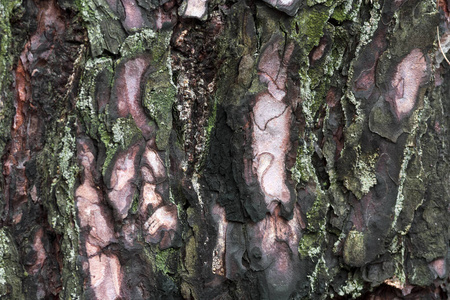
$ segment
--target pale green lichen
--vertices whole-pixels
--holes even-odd
[[[58,166],[61,173],[68,186],[68,190],[73,190],[75,183],[75,177],[79,170],[78,166],[72,162],[75,152],[76,154],[75,137],[71,132],[71,130],[67,125],[64,130],[64,135],[62,139],[61,144],[60,150],[58,155],[59,157],[59,162]]]
[[[136,125],[133,118],[130,115],[126,118],[118,118],[114,121],[110,121],[109,123],[112,124],[111,129],[105,128],[104,134],[101,137],[102,142],[104,142],[106,147],[106,157],[102,167],[103,175],[109,167],[112,160],[117,151],[121,149],[127,149],[138,137],[142,137],[142,134],[140,130]]]
[[[177,89],[172,80],[172,75],[171,68],[169,68],[167,63],[158,62],[154,65],[158,70],[150,74],[146,82],[143,100],[143,105],[147,110],[151,118],[154,120],[158,127],[156,134],[156,142],[158,149],[162,150],[167,148],[172,127],[172,109],[177,96]],[[169,60],[167,56],[160,59]]]
[[[377,182],[375,166],[377,162],[378,158],[378,153],[362,155],[360,144],[356,148],[357,157],[355,162],[352,167],[352,176],[345,178],[344,182],[344,186],[348,189],[353,192],[358,199],[361,199],[364,195],[368,193],[371,187],[375,186]]]
[[[313,145],[316,142],[317,138],[314,134],[310,134],[310,144],[305,143],[304,141],[303,145],[298,148],[297,153],[297,157],[296,161],[294,165],[291,169],[292,178],[296,183],[304,182],[308,182],[311,180],[318,182],[317,176],[315,172],[314,166],[313,166],[311,158],[315,150]]]
[[[14,114],[13,99],[12,89],[13,75],[11,68],[15,54],[13,53],[12,40],[13,39],[12,30],[10,23],[10,18],[15,14],[19,14],[19,11],[14,11],[20,9],[22,1],[12,0],[0,0],[0,136],[2,137],[0,140],[0,153],[4,154],[4,148],[10,136],[11,125]],[[4,207],[3,202],[3,193],[0,193],[0,215],[2,215]],[[0,171],[0,182],[3,182],[3,175]],[[3,169],[1,161],[0,163],[0,169]]]
[[[420,138],[424,133],[426,129],[427,125],[423,120],[427,120],[429,116],[431,108],[427,97],[424,97],[424,105],[423,109],[418,109],[413,112],[410,123],[412,124],[410,133],[406,142],[403,155],[403,159],[399,175],[399,184],[397,196],[396,201],[394,208],[394,217],[391,226],[392,229],[395,229],[397,225],[397,221],[404,206],[404,201],[405,201],[403,188],[404,190],[405,181],[407,178],[407,170],[410,160],[417,151],[418,156],[421,157],[421,151]],[[408,226],[405,230],[401,232],[403,235],[407,233]]]
[[[163,40],[164,45],[168,43],[167,34],[165,35],[162,33],[157,33],[150,29],[145,29],[141,31],[127,37],[122,44],[119,49],[120,54],[124,57],[132,57],[139,53],[141,53],[147,50],[152,49],[153,44],[159,40],[159,34],[164,36]]]
[[[120,25],[115,23],[119,20],[118,16],[111,10],[108,4],[105,0],[76,0],[75,2],[78,9],[87,29],[91,51],[94,57],[101,55],[105,49],[109,50],[112,53],[117,53],[118,44],[120,43],[122,38]],[[101,24],[107,24],[114,27],[112,30],[106,30],[104,25]],[[110,41],[114,41],[114,43],[108,42]]]
[[[20,0],[1,0],[0,3],[0,61],[0,91],[4,92],[4,87],[10,80],[5,80],[5,76],[10,76],[9,68],[12,63],[13,57],[10,50],[11,46],[11,40],[12,36],[10,24],[10,19],[12,15],[13,10],[19,8],[22,1]],[[0,94],[0,99],[4,98]],[[0,110],[1,112],[1,105]]]
[[[77,260],[80,230],[76,221],[77,215],[74,196],[76,179],[78,175],[79,169],[76,160],[76,147],[74,129],[74,117],[69,115],[67,123],[63,124],[63,120],[59,120],[54,124],[54,128],[50,131],[45,148],[39,156],[38,162],[39,169],[45,170],[46,175],[45,180],[41,182],[41,191],[42,197],[48,199],[45,203],[48,210],[48,217],[50,224],[55,231],[62,235],[61,246],[61,251],[63,254],[63,266],[62,273],[63,289],[61,294],[63,298],[69,298],[69,293],[81,294],[82,288],[81,279],[77,276],[78,269]],[[55,202],[48,200],[54,198]]]
[[[107,145],[109,144],[110,136],[105,125],[106,115],[107,114],[98,112],[95,100],[95,97],[97,78],[100,73],[105,72],[113,73],[113,61],[109,58],[100,58],[96,59],[91,59],[86,62],[83,74],[80,81],[81,82],[76,105],[82,120],[83,120],[86,128],[86,133]],[[105,109],[106,113],[109,109]]]
[[[204,149],[209,149],[210,147],[211,134],[213,131],[214,127],[216,123],[217,107],[218,100],[214,97],[214,103],[213,108],[208,119],[206,127],[206,136],[205,145]],[[202,169],[203,169],[207,158],[205,154],[203,154],[202,153],[200,162],[195,166],[195,171],[196,173],[200,173]]]
[[[360,26],[360,34],[359,43],[356,49],[356,53],[359,53],[360,50],[371,41],[373,40],[373,35],[378,27],[379,22],[381,17],[381,6],[379,2],[375,1],[372,6],[372,8],[370,11],[370,19]],[[361,1],[359,1],[360,6],[361,5]]]
[[[313,294],[316,290],[320,282],[321,286],[322,284],[321,289],[327,291],[329,286],[329,282],[328,280],[322,281],[320,277],[329,278],[330,276],[327,265],[326,261],[322,253],[321,257],[318,259],[313,272],[312,271],[311,275],[307,275],[308,280],[309,278],[310,284],[310,289]],[[328,294],[324,293],[326,294],[322,294],[322,299],[326,299]]]
[[[100,58],[90,60],[86,62],[86,67],[81,79],[81,86],[76,105],[79,114],[84,123],[86,130],[89,136],[104,144],[106,151],[106,157],[102,167],[102,172],[104,175],[118,149],[126,149],[135,140],[136,136],[141,135],[141,131],[136,125],[132,117],[112,119],[109,114],[109,105],[107,105],[101,113],[97,111],[95,103],[96,84],[98,75],[103,72],[108,72],[112,81],[112,75],[114,71],[112,59],[107,58]]]
[[[322,243],[324,239],[324,237],[319,233],[315,233],[313,234],[305,234],[299,242],[298,251],[302,259],[308,258],[313,258],[319,256],[322,252]]]
[[[398,236],[394,236],[387,250],[391,253],[394,260],[394,265],[395,267],[393,279],[394,280],[399,283],[400,286],[402,286],[406,283],[406,279],[405,268],[404,263],[406,258],[405,255],[405,250],[403,238],[400,243],[399,241],[399,237]]]
[[[11,299],[16,299],[20,300],[25,299],[22,289],[22,275],[24,272],[20,263],[20,259],[14,242],[7,228],[5,227],[0,228],[0,298]]]
[[[355,275],[353,275],[349,273],[348,278],[345,282],[345,284],[341,286],[340,287],[338,291],[338,295],[342,297],[342,296],[351,295],[353,299],[354,298],[361,296],[361,294],[364,289],[364,283],[363,279],[359,276]]]

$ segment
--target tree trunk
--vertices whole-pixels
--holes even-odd
[[[405,296],[414,299],[447,299],[449,276],[450,166],[448,160],[450,136],[450,74],[445,52],[450,49],[450,14],[447,0],[285,0],[209,0],[159,1],[141,0],[0,0],[0,165],[0,299],[202,299],[391,299]]]

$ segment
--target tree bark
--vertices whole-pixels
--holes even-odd
[[[447,0],[305,0],[230,0],[163,0],[0,0],[0,165],[0,299],[376,299],[447,299],[449,294],[449,155],[450,64],[444,54],[450,49],[450,13]]]

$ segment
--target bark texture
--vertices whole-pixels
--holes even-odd
[[[445,299],[449,298],[450,130],[450,66],[444,55],[450,48],[450,12],[447,0],[262,0],[154,0],[0,0],[0,236],[0,299]]]

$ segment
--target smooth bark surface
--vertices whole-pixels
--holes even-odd
[[[282,0],[278,1],[170,0],[0,0],[0,167],[0,299],[351,299],[447,299],[449,278],[450,172],[449,155],[450,67],[445,54],[450,48],[450,14],[447,0]]]

